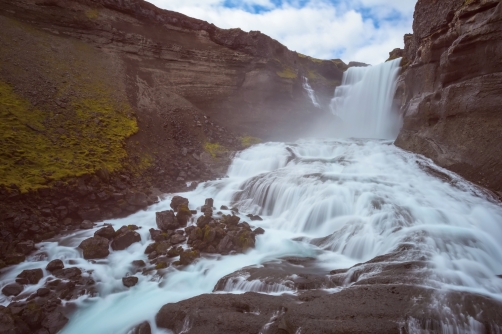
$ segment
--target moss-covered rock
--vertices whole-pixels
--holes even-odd
[[[190,249],[191,250],[186,250],[181,253],[180,256],[180,260],[179,260],[181,265],[188,265],[192,263],[198,258],[200,258],[200,253],[198,250]]]

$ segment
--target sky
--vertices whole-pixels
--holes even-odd
[[[393,49],[398,47],[403,48],[403,35],[412,32],[413,11],[417,0],[147,0],[158,7],[179,12],[189,16],[207,21],[221,28],[240,28],[245,31],[257,30],[277,40],[292,50],[315,58],[326,59],[341,58],[344,62],[359,61],[374,65],[385,61]]]

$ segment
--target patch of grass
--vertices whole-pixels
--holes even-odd
[[[261,143],[261,139],[255,137],[249,136],[245,136],[240,138],[242,146],[247,147]]]
[[[297,77],[297,76],[296,72],[292,69],[288,67],[281,71],[277,71],[276,73],[279,77],[287,79],[296,79]]]

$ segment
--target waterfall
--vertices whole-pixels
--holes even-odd
[[[401,58],[375,66],[365,67],[354,67],[350,68],[344,73],[342,85],[335,89],[334,97],[331,102],[331,108],[333,113],[343,121],[344,131],[343,136],[359,138],[372,138],[395,139],[399,130],[401,121],[399,115],[392,110],[392,106],[393,96],[395,92],[397,75]]]
[[[307,93],[312,103],[315,107],[320,108],[320,104],[318,102],[314,91],[310,85],[307,77],[303,77],[303,87]]]

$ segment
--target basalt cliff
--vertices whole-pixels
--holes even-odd
[[[419,0],[414,11],[413,35],[406,35],[403,63],[404,71],[400,79],[397,95],[404,117],[404,125],[396,141],[396,146],[427,156],[439,165],[455,172],[469,180],[502,195],[502,14],[502,4],[497,0],[447,0],[441,1]]]
[[[224,30],[206,22],[158,8],[143,0],[0,0],[0,122],[1,134],[0,149],[1,253],[8,264],[22,259],[15,245],[21,240],[41,240],[52,236],[59,231],[76,228],[85,218],[93,221],[126,215],[154,202],[158,194],[185,189],[187,182],[206,180],[224,174],[231,153],[260,140],[296,138],[307,133],[313,124],[328,124],[334,119],[326,110],[334,89],[340,82],[348,66],[339,60],[322,61],[289,50],[283,45],[258,31],[246,32],[239,29]],[[303,86],[307,79],[315,90],[322,109],[314,106]],[[19,254],[7,259],[7,254]]]

